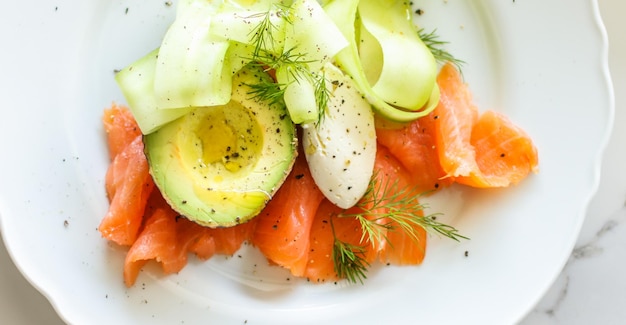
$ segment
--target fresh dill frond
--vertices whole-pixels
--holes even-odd
[[[435,58],[437,62],[442,63],[449,62],[453,64],[460,72],[462,67],[465,62],[455,57],[449,52],[442,48],[449,42],[440,40],[436,32],[436,29],[428,33],[423,30],[425,29],[420,29],[418,32],[419,36],[431,52]]]
[[[272,51],[277,40],[274,38],[275,32],[277,32],[279,27],[273,23],[272,18],[274,16],[281,19],[290,24],[292,23],[289,12],[290,8],[288,6],[284,6],[280,4],[273,4],[272,6],[274,10],[271,9],[265,12],[249,16],[249,18],[257,18],[262,17],[261,21],[254,27],[250,33],[250,43],[254,45],[253,57],[257,57],[263,51]]]
[[[351,283],[357,283],[357,281],[363,284],[363,281],[367,278],[366,273],[368,269],[369,265],[365,257],[365,247],[352,244],[343,241],[337,238],[333,223],[333,216],[331,216],[330,223],[334,239],[332,254],[332,258],[334,265],[334,269],[338,277],[345,279]]]
[[[363,284],[363,281],[367,278],[366,274],[369,264],[365,259],[365,248],[361,246],[358,246],[335,239],[332,254],[336,273],[339,278],[344,278],[352,283],[357,283],[357,281]]]
[[[310,71],[309,64],[315,61],[306,59],[307,54],[298,52],[296,46],[286,49],[282,49],[278,45],[284,40],[278,40],[275,35],[279,30],[280,26],[274,22],[278,19],[282,19],[287,24],[294,24],[290,6],[280,3],[276,3],[266,12],[250,16],[254,18],[261,18],[259,22],[250,33],[250,42],[254,48],[251,58],[246,58],[252,65],[261,66],[265,71],[276,70],[281,70],[289,74],[289,81],[281,80],[282,84],[272,86],[268,84],[251,85],[253,97],[274,103],[285,94],[285,89],[293,83],[308,82],[314,87],[314,93],[318,110],[318,123],[323,118],[330,94],[326,87],[324,75]]]
[[[322,120],[323,121],[331,94],[327,86],[326,81],[326,75],[322,72],[323,73],[314,75],[315,96],[318,109],[318,121],[317,125],[321,125]]]
[[[418,227],[425,229],[428,233],[441,235],[457,241],[468,238],[460,234],[457,229],[452,226],[436,221],[438,214],[424,215],[423,211],[428,207],[418,201],[425,193],[415,188],[405,187],[400,187],[396,179],[392,184],[389,180],[379,185],[375,174],[363,198],[357,205],[360,209],[360,213],[344,215],[355,217],[360,223],[363,231],[361,242],[368,241],[374,246],[384,240],[388,242],[387,231],[401,231],[407,234],[416,242],[420,240]]]
[[[341,213],[331,216],[330,223],[334,239],[332,256],[335,271],[340,278],[344,278],[353,283],[362,282],[366,278],[366,274],[369,264],[366,259],[366,250],[368,243],[375,249],[384,243],[392,246],[388,236],[389,232],[401,232],[407,234],[416,245],[421,239],[420,229],[424,229],[428,233],[444,236],[457,241],[469,238],[459,233],[457,229],[452,226],[437,221],[438,214],[423,215],[423,211],[428,207],[418,200],[429,192],[420,191],[417,187],[401,187],[397,179],[392,181],[388,179],[380,184],[377,172],[375,172],[363,197],[357,204],[355,209],[345,210]],[[360,245],[343,242],[337,238],[333,223],[333,217],[351,217],[359,221],[361,229]],[[347,211],[359,211],[353,213]]]
[[[310,83],[314,88],[314,94],[318,111],[318,124],[323,119],[329,100],[331,94],[327,87],[325,73],[316,73],[309,70],[308,64],[314,62],[306,59],[306,54],[296,52],[297,47],[292,47],[277,55],[269,51],[261,50],[256,57],[250,59],[252,65],[261,66],[265,71],[274,70],[284,70],[290,77],[289,83],[277,84],[280,86],[260,85],[254,86],[255,91],[253,93],[254,97],[264,99],[280,97],[284,95],[285,90],[290,84],[305,81]]]
[[[258,100],[267,102],[271,105],[283,102],[284,91],[284,87],[282,85],[275,82],[265,81],[260,82],[252,84],[245,84],[251,88],[251,91],[247,93],[253,96],[251,97]]]
[[[274,30],[278,28],[276,27],[271,20],[271,11],[266,11],[268,12],[262,14],[264,16],[260,23],[252,30],[251,35],[251,42],[254,46],[253,57],[258,56],[261,51],[274,46],[275,41],[273,35],[274,37]],[[252,15],[251,18],[255,18]]]
[[[310,78],[311,74],[308,70],[307,65],[313,61],[304,59],[306,54],[295,52],[296,48],[293,47],[288,49],[277,55],[270,51],[262,50],[257,56],[251,59],[258,65],[264,66],[266,70],[276,70],[280,68],[287,69],[287,70],[294,80],[299,80],[303,78]]]
[[[373,219],[369,219],[363,214],[356,214],[352,215],[359,221],[362,231],[360,242],[365,243],[369,242],[374,249],[380,243],[385,242],[389,242],[387,235],[387,230],[393,230],[393,225],[387,220],[379,218]]]

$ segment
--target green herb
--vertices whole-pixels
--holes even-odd
[[[355,217],[360,221],[363,231],[362,241],[366,239],[373,244],[379,243],[382,239],[386,240],[385,230],[402,231],[410,235],[413,240],[418,241],[419,237],[415,226],[423,227],[428,233],[442,235],[456,241],[468,238],[460,234],[456,228],[436,220],[440,213],[426,215],[422,213],[428,206],[418,201],[426,194],[416,188],[400,187],[396,179],[392,184],[389,180],[378,186],[377,175],[374,176],[363,198],[357,205],[362,211],[356,214],[345,214]]]
[[[347,279],[350,283],[356,283],[357,281],[363,284],[363,280],[367,278],[366,274],[369,264],[365,258],[365,246],[361,246],[355,245],[339,240],[336,235],[333,223],[333,215],[330,218],[330,223],[334,239],[332,254],[332,258],[334,265],[334,269],[338,277]]]
[[[285,88],[294,82],[298,82],[305,80],[309,82],[314,86],[316,102],[319,114],[319,120],[323,117],[330,95],[329,91],[327,90],[324,75],[311,72],[307,66],[314,61],[306,59],[306,53],[297,52],[297,47],[293,47],[282,51],[282,53],[277,53],[276,45],[279,41],[274,36],[279,27],[272,23],[272,14],[284,19],[287,24],[293,24],[290,14],[290,7],[280,4],[275,4],[276,10],[271,12],[271,10],[261,14],[263,18],[256,27],[252,30],[250,43],[255,47],[251,58],[246,58],[252,64],[262,66],[266,71],[273,70],[284,69],[290,74],[292,81],[289,83],[277,84],[263,83],[255,85],[250,85],[254,90],[251,94],[256,98],[263,100],[268,100],[273,103],[277,102],[284,94]]]
[[[278,27],[273,23],[271,18],[274,15],[283,19],[290,24],[291,22],[289,11],[289,7],[278,4],[273,4],[274,10],[269,10],[266,12],[250,16],[250,18],[263,17],[263,18],[251,32],[251,44],[254,44],[253,56],[255,57],[259,56],[262,51],[265,52],[273,50],[276,43],[274,36],[274,32],[278,31]]]
[[[248,93],[252,95],[252,97],[262,101],[268,102],[273,105],[274,104],[283,102],[284,88],[282,85],[275,82],[267,81],[263,81],[258,83],[252,84],[245,84],[253,90]]]
[[[460,234],[456,228],[442,223],[436,220],[439,214],[423,215],[422,211],[428,207],[418,201],[425,193],[419,191],[415,188],[400,187],[397,180],[392,182],[388,181],[378,186],[376,173],[375,174],[363,198],[357,205],[361,212],[355,213],[342,213],[339,217],[354,217],[360,222],[362,233],[360,242],[365,245],[369,242],[373,247],[377,247],[384,241],[391,245],[387,236],[387,231],[400,231],[408,234],[416,244],[420,239],[417,230],[421,227],[429,233],[445,236],[456,241],[469,238]],[[357,280],[362,283],[368,265],[365,259],[365,251],[364,246],[351,245],[340,241],[335,236],[335,243],[333,253],[334,266],[338,276],[344,278],[353,283]]]
[[[430,32],[431,33],[426,33],[422,28],[418,32],[419,36],[425,44],[429,49],[435,58],[437,62],[442,63],[449,62],[456,66],[456,68],[461,72],[462,65],[466,63],[461,60],[456,58],[442,47],[449,42],[447,42],[440,40],[438,35],[436,33],[436,29]]]
[[[325,115],[327,106],[331,95],[326,83],[326,78],[324,73],[322,73],[314,76],[315,95],[316,101],[318,108],[318,125],[320,125]]]

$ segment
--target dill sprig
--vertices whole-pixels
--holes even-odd
[[[276,70],[280,68],[286,68],[293,79],[298,80],[304,78],[312,78],[312,74],[308,70],[307,65],[313,61],[305,59],[305,54],[296,52],[295,53],[296,47],[288,49],[277,55],[273,52],[268,50],[262,50],[250,60],[255,64],[262,66],[268,71],[271,70]]]
[[[255,57],[259,56],[261,52],[265,52],[273,50],[277,40],[274,37],[274,33],[280,28],[272,22],[272,17],[275,16],[282,19],[286,22],[290,24],[292,23],[291,17],[289,12],[290,7],[276,3],[272,5],[274,10],[271,9],[265,12],[252,15],[249,18],[255,18],[262,17],[261,21],[254,27],[250,33],[250,41],[254,46],[253,56]]]
[[[250,60],[252,65],[258,66],[262,67],[265,71],[283,69],[287,71],[291,78],[290,83],[281,83],[263,82],[252,85],[248,85],[254,90],[250,93],[255,98],[273,103],[279,102],[284,95],[285,90],[290,84],[300,82],[305,80],[313,85],[316,104],[318,111],[318,121],[322,120],[331,95],[327,87],[325,73],[314,73],[309,70],[307,64],[314,61],[306,60],[304,54],[299,53],[295,53],[295,48],[290,48],[279,55],[275,55],[271,52],[261,51],[257,57]]]
[[[364,196],[356,206],[360,208],[360,213],[346,215],[355,217],[360,221],[363,231],[362,242],[366,236],[368,241],[374,244],[386,239],[385,230],[402,231],[408,234],[413,240],[418,241],[417,226],[424,228],[428,233],[441,235],[457,241],[468,238],[460,234],[455,227],[440,222],[436,220],[440,213],[426,215],[422,213],[428,206],[418,200],[426,194],[414,187],[400,187],[397,179],[392,182],[388,180],[378,186],[378,178],[375,174]]]
[[[318,112],[318,122],[322,120],[330,96],[323,73],[317,73],[310,71],[309,64],[315,61],[306,59],[307,54],[298,52],[296,46],[281,51],[275,47],[279,41],[275,37],[275,33],[279,31],[279,27],[272,22],[273,15],[282,19],[288,24],[293,24],[289,6],[281,4],[273,4],[274,11],[270,10],[264,13],[257,14],[256,17],[262,17],[258,25],[253,28],[250,41],[254,48],[251,58],[246,59],[254,65],[261,66],[266,71],[282,69],[290,73],[291,82],[279,84],[263,83],[251,85],[253,98],[268,100],[272,103],[279,102],[283,96],[286,88],[295,82],[297,83],[305,80],[313,85]]]
[[[286,68],[288,72],[291,76],[292,82],[300,80],[309,77],[304,64],[308,62],[304,58],[301,54],[294,53],[292,48],[278,55],[264,49],[262,49],[252,58],[248,58],[251,65],[261,67],[265,71],[277,70],[280,66]],[[248,85],[252,90],[250,94],[256,99],[269,102],[271,104],[282,102],[286,88],[289,84],[275,82],[273,81],[264,81]]]
[[[283,98],[285,89],[281,84],[271,81],[262,81],[257,83],[251,84],[245,84],[252,89],[249,93],[254,98],[258,100],[267,102],[271,105],[278,103],[283,103]]]
[[[334,239],[332,254],[332,258],[334,265],[334,269],[338,277],[346,279],[352,283],[360,282],[362,284],[367,277],[366,274],[369,264],[365,257],[365,247],[352,244],[340,240],[336,235],[333,223],[333,217],[331,214],[330,223]]]
[[[324,118],[328,104],[328,102],[330,99],[331,93],[328,88],[326,82],[326,75],[322,72],[323,73],[314,75],[313,83],[315,88],[315,95],[316,101],[318,108],[318,124],[316,125],[321,125],[321,123]]]
[[[419,199],[426,194],[413,187],[400,187],[397,180],[392,182],[388,180],[379,185],[376,173],[372,178],[365,194],[356,206],[359,212],[353,213],[341,213],[338,217],[354,217],[359,221],[362,231],[360,242],[363,246],[354,245],[339,241],[336,236],[333,251],[334,266],[338,276],[344,278],[353,283],[362,282],[366,278],[365,274],[369,265],[365,259],[365,248],[368,242],[375,248],[384,242],[391,245],[386,233],[392,231],[400,231],[406,233],[416,244],[421,239],[417,230],[421,227],[431,234],[441,235],[457,241],[469,238],[460,234],[455,227],[436,221],[438,214],[423,215],[423,211],[428,207],[424,204],[420,203]]]
[[[419,36],[431,52],[435,58],[437,62],[442,63],[449,62],[453,64],[460,72],[462,67],[465,62],[455,57],[449,52],[442,48],[449,42],[440,40],[438,35],[436,33],[436,29],[428,33],[423,30],[425,29],[420,29],[418,32]]]

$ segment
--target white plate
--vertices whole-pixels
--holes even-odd
[[[103,0],[96,1],[62,0],[54,1],[11,1],[0,10],[3,70],[0,79],[3,116],[0,120],[0,141],[4,154],[0,167],[0,206],[2,235],[13,260],[29,280],[46,295],[64,320],[78,324],[129,324],[260,323],[379,322],[402,319],[406,323],[512,323],[519,320],[536,303],[563,267],[580,229],[588,203],[598,184],[600,157],[612,124],[613,100],[607,65],[607,42],[595,1],[458,0],[419,2],[424,14],[417,21],[428,30],[436,28],[453,53],[467,62],[464,72],[480,108],[502,110],[534,138],[540,153],[540,173],[507,190],[473,191],[453,189],[447,193],[455,204],[445,208],[453,224],[472,240],[459,244],[443,239],[432,239],[424,265],[417,267],[383,267],[372,270],[365,286],[315,285],[290,279],[285,271],[269,268],[253,249],[245,248],[240,259],[217,257],[203,264],[194,260],[178,275],[163,277],[157,268],[146,268],[133,288],[125,289],[122,280],[123,250],[106,243],[95,229],[107,208],[103,179],[108,161],[101,120],[102,110],[113,101],[124,102],[113,80],[113,72],[157,46],[176,9],[163,1]]]

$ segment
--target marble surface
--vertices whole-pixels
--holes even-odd
[[[621,35],[626,28],[626,20],[622,17],[626,9],[626,1],[618,0],[598,0],[610,40],[609,60],[616,96],[615,127],[604,156],[601,183],[597,194],[591,203],[580,236],[568,262],[553,285],[535,307],[522,321],[522,325],[583,324],[619,324],[626,323],[626,242],[626,128],[620,127],[626,124],[626,38]],[[47,300],[34,289],[22,276],[12,262],[1,240],[0,242],[0,323],[20,325],[25,324],[63,324]]]

